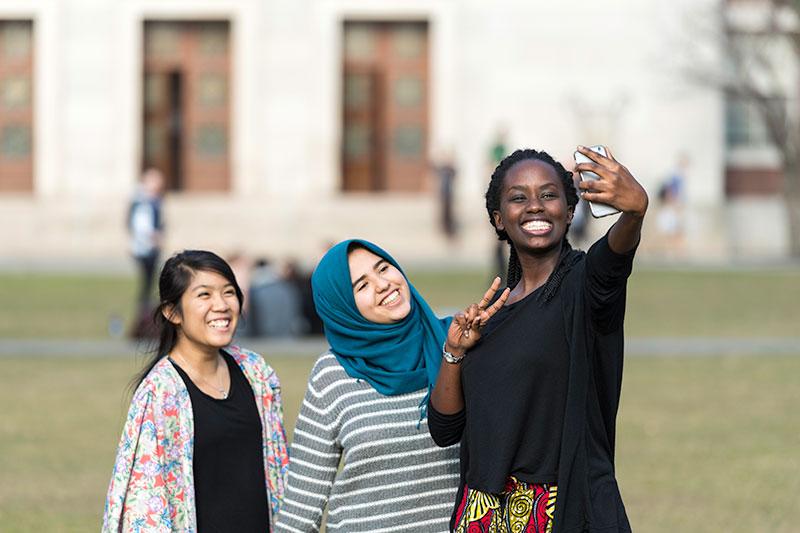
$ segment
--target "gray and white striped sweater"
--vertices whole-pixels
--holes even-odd
[[[300,533],[318,531],[326,502],[328,507],[327,532],[447,532],[455,499],[459,477],[458,445],[440,449],[429,436],[427,418],[420,423],[419,405],[425,395],[425,390],[394,396],[382,395],[366,382],[349,377],[332,354],[327,353],[318,359],[310,375],[307,390],[296,425],[291,450],[287,489],[274,531]]]

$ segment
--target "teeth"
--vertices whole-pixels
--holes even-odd
[[[224,328],[228,326],[230,322],[230,320],[226,319],[218,319],[210,322],[209,323],[210,326],[214,328]]]
[[[533,220],[535,221],[530,221],[526,223],[522,226],[524,230],[531,231],[543,231],[548,230],[553,226],[550,222],[539,220]]]
[[[397,300],[400,296],[399,297],[399,292],[395,290],[388,296],[383,300],[382,305],[388,305],[392,303]]]

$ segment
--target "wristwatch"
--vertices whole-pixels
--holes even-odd
[[[466,352],[460,356],[456,356],[446,350],[446,341],[442,348],[442,355],[446,362],[453,364],[457,364],[461,362],[464,358],[466,354]]]

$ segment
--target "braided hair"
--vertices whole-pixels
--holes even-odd
[[[506,157],[498,164],[493,173],[485,196],[487,212],[491,223],[494,228],[499,240],[508,242],[510,247],[507,280],[507,286],[511,288],[515,287],[522,277],[522,269],[517,252],[506,231],[496,227],[494,216],[494,212],[500,210],[500,197],[504,179],[509,169],[519,162],[526,160],[537,160],[549,164],[555,171],[561,180],[564,190],[568,207],[574,208],[578,202],[578,195],[573,180],[573,173],[567,170],[547,152],[530,149],[518,149]],[[564,267],[572,263],[568,258],[572,249],[569,243],[565,232],[562,243],[561,253],[556,268],[546,283],[541,297],[546,301],[553,296],[561,281],[565,272]]]

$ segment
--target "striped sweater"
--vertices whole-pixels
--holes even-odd
[[[420,421],[420,403],[425,395],[425,390],[394,396],[381,395],[365,381],[351,378],[332,354],[328,353],[318,359],[310,375],[307,390],[296,425],[291,449],[287,488],[275,531],[299,533],[318,531],[326,503],[328,510],[326,532],[446,532],[454,505],[459,478],[458,445],[445,448],[438,448],[429,435],[427,419]]]

